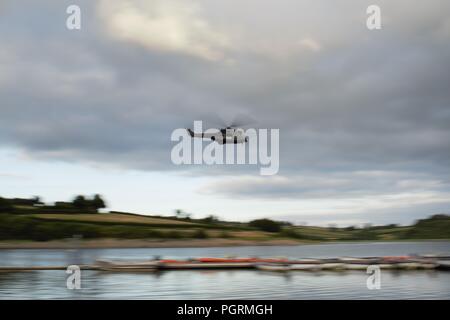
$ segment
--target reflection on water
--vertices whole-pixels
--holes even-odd
[[[382,271],[381,290],[368,290],[366,286],[367,274],[363,271],[327,272],[297,272],[281,273],[251,270],[170,271],[154,273],[112,273],[93,271],[82,271],[82,290],[67,290],[66,285],[67,274],[63,271],[41,271],[17,273],[0,273],[0,299],[187,299],[419,299],[450,299],[450,272],[430,271]],[[0,265],[62,265],[90,263],[98,259],[144,259],[159,255],[172,258],[181,258],[205,256],[222,256],[226,255],[249,256],[321,257],[399,255],[415,253],[437,253],[450,255],[450,242],[422,242],[418,243],[362,243],[267,247],[143,249],[94,249],[72,250],[0,250]]]

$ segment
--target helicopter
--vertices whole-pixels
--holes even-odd
[[[249,142],[249,137],[246,135],[245,130],[241,127],[245,125],[244,122],[240,123],[235,120],[233,122],[227,125],[223,128],[217,129],[211,129],[204,132],[201,130],[198,132],[189,128],[187,130],[189,134],[192,138],[196,138],[209,139],[216,142],[220,144],[240,144]],[[253,120],[247,120],[248,121],[255,121]],[[195,121],[194,126],[195,128]]]
[[[216,130],[216,132],[208,132],[196,133],[191,129],[186,129],[191,137],[196,138],[210,139],[220,144],[234,144],[247,143],[249,139],[245,134],[245,129],[228,126],[228,127]]]

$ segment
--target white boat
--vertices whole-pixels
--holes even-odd
[[[407,270],[416,270],[421,268],[421,263],[413,262],[403,262],[401,263],[397,263],[396,265],[398,269]]]
[[[296,270],[313,271],[320,271],[321,269],[321,265],[319,264],[292,264],[290,267],[291,270]]]
[[[395,264],[388,264],[384,263],[386,264],[374,264],[378,266],[383,270],[390,269],[395,269],[397,268]]]
[[[345,264],[341,263],[325,263],[321,265],[321,268],[324,270],[344,270]]]
[[[270,271],[284,272],[292,270],[291,269],[291,266],[287,265],[275,264],[259,264],[261,265],[256,265],[257,270]]]
[[[152,272],[157,270],[158,265],[156,261],[134,262],[117,261],[103,260],[97,260],[96,265],[99,270],[110,271],[117,271],[140,272]]]
[[[245,262],[227,262],[219,263],[221,262],[216,263],[198,262],[193,262],[169,263],[165,262],[158,265],[159,269],[165,269],[169,270],[176,269],[227,269],[236,268],[240,269],[249,268],[253,268],[255,263]]]
[[[421,263],[421,269],[435,269],[437,266],[437,264],[433,263]]]
[[[439,269],[446,270],[450,270],[450,260],[438,260],[437,263],[437,268]]]
[[[349,270],[362,270],[366,271],[369,266],[369,264],[364,264],[352,263],[348,263],[344,265],[344,269]]]
[[[350,264],[370,264],[370,263],[373,259],[364,258],[346,257],[345,257],[338,258],[338,260],[343,263]]]
[[[317,264],[321,263],[321,260],[319,259],[303,258],[299,258],[301,259],[294,260],[294,264],[296,262],[299,264]]]

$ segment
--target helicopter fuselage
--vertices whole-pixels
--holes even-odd
[[[220,144],[235,144],[244,143],[248,142],[248,138],[245,134],[244,130],[240,128],[234,128],[228,127],[230,128],[216,129],[210,129],[205,132],[197,133],[188,128],[187,130],[191,137],[198,138],[209,139],[216,142]]]

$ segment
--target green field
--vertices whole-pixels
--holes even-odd
[[[157,225],[173,227],[173,226],[180,227],[190,227],[196,225],[195,223],[173,219],[166,219],[140,215],[117,213],[80,214],[31,214],[30,217],[39,219],[57,221],[66,221],[81,222],[92,223],[136,225]]]
[[[294,226],[290,224],[263,219],[259,223],[229,222],[216,220],[153,216],[114,212],[108,213],[40,213],[38,208],[27,210],[21,208],[18,213],[10,212],[0,213],[0,240],[27,240],[44,241],[69,238],[80,236],[86,239],[111,238],[124,239],[192,239],[225,238],[261,241],[279,239],[289,239],[303,242],[381,240],[432,239],[450,239],[450,215],[437,215],[421,220],[410,226],[367,226],[363,228],[350,227],[346,228],[305,226]]]

